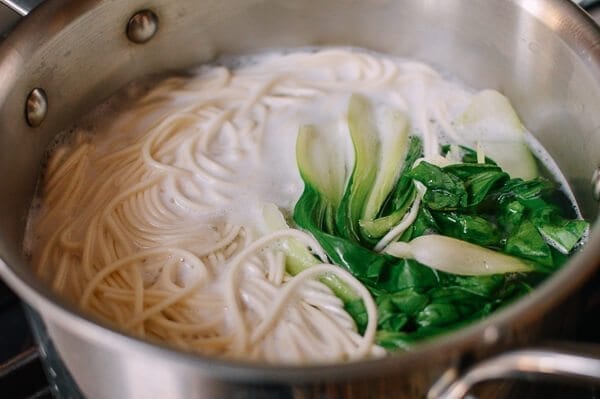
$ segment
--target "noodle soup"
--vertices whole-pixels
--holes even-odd
[[[219,64],[200,67],[192,76],[166,78],[142,94],[134,86],[90,117],[92,129],[82,123],[52,150],[39,190],[39,203],[32,212],[25,243],[40,276],[87,312],[131,334],[207,355],[274,363],[340,362],[385,355],[479,319],[527,292],[563,263],[584,237],[588,227],[576,210],[563,211],[555,204],[574,202],[566,187],[539,176],[545,171],[529,150],[534,142],[505,97],[494,91],[476,92],[448,79],[424,64],[351,49],[318,49],[230,58]]]

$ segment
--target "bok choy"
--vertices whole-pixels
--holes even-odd
[[[507,100],[497,92],[484,92],[476,96],[456,125],[464,142],[440,147],[440,157],[445,156],[448,162],[430,162],[424,157],[422,141],[416,136],[410,136],[409,118],[397,109],[378,112],[367,98],[355,94],[350,98],[347,118],[348,130],[354,151],[353,161],[341,156],[338,142],[325,139],[327,132],[319,127],[300,127],[297,145],[297,162],[305,188],[294,209],[293,218],[297,226],[311,233],[321,245],[332,262],[349,271],[368,288],[378,304],[378,343],[388,348],[405,348],[413,343],[454,329],[485,316],[528,292],[549,274],[561,266],[584,238],[589,227],[587,222],[578,219],[570,207],[559,206],[564,196],[554,183],[540,176],[534,159],[524,141],[525,130]],[[360,330],[366,322],[359,304],[347,297],[345,301]],[[391,244],[381,239],[402,223],[406,224]],[[490,122],[497,120],[501,135],[494,136],[486,129]],[[483,147],[479,152],[464,144]],[[291,255],[289,263],[299,262]]]

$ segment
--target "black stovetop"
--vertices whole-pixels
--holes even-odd
[[[13,293],[0,281],[0,397],[7,399],[27,398],[32,399],[42,399],[51,398],[49,387],[40,362],[38,352],[29,329],[21,303]]]

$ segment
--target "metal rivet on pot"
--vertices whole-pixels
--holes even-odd
[[[594,198],[598,201],[600,201],[600,167],[599,167],[594,171],[592,179],[592,186]]]
[[[483,335],[484,341],[488,344],[494,344],[499,340],[500,336],[500,334],[498,328],[494,326],[488,326],[484,331]]]
[[[48,109],[48,102],[46,94],[44,90],[40,88],[34,88],[29,94],[26,100],[25,114],[27,122],[31,127],[36,127],[40,125],[46,117]]]
[[[156,33],[158,30],[158,18],[155,13],[150,10],[142,10],[135,13],[129,20],[127,27],[127,36],[132,42],[140,44],[148,42]]]

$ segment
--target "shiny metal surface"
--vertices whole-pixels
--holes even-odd
[[[0,41],[4,39],[4,38],[9,32],[11,27],[13,27],[20,19],[20,15],[15,12],[6,6],[0,3]]]
[[[599,167],[594,171],[592,179],[592,185],[593,189],[594,197],[597,201],[600,201],[600,167]]]
[[[598,207],[589,180],[591,171],[600,165],[600,29],[572,2],[560,0],[402,0],[330,0],[326,2],[315,0],[180,0],[176,2],[168,0],[52,0],[35,9],[0,47],[0,179],[3,183],[0,198],[0,276],[42,316],[38,324],[59,356],[53,362],[64,365],[86,398],[142,397],[236,398],[382,398],[423,397],[432,383],[447,369],[466,358],[484,359],[509,348],[530,344],[547,335],[558,334],[570,315],[567,299],[598,269],[600,257]],[[525,298],[480,323],[386,359],[325,367],[277,367],[203,358],[145,342],[116,331],[81,314],[74,306],[57,297],[33,275],[22,247],[24,226],[46,147],[61,130],[126,83],[142,76],[179,70],[209,61],[219,54],[255,51],[265,48],[305,46],[310,45],[352,45],[426,61],[474,87],[499,89],[511,99],[523,120],[561,167],[576,195],[584,216],[594,222],[588,245],[566,267]],[[130,41],[124,31],[131,16],[141,9],[152,9],[160,18],[160,32],[142,47]],[[21,115],[30,88],[44,87],[53,107],[34,135]]]
[[[143,10],[135,13],[130,19],[127,25],[127,30],[126,30],[128,38],[133,42],[139,44],[145,43],[152,39],[158,30],[159,23],[158,18],[154,12],[150,10]]]
[[[26,15],[37,6],[44,0],[0,0],[0,2],[10,8],[17,13],[22,16]]]
[[[583,355],[592,351],[598,352],[600,348],[596,346],[588,347],[581,345],[576,352],[560,351],[556,349],[535,349],[515,351],[499,355],[486,360],[468,370],[462,376],[453,375],[448,378],[439,380],[428,393],[428,399],[463,399],[475,385],[482,382],[501,379],[527,378],[556,379],[573,383],[588,382],[600,386],[600,357],[594,357]]]
[[[45,92],[42,88],[34,88],[29,94],[26,100],[25,105],[25,117],[27,122],[29,126],[34,127],[38,127],[42,123],[46,116],[48,111],[48,101],[47,96]]]

